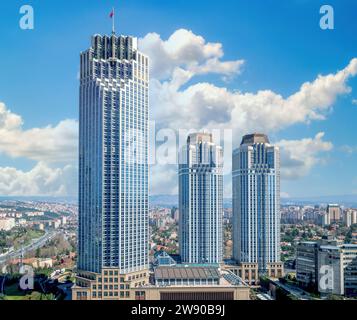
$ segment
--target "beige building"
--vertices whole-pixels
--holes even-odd
[[[135,290],[135,300],[156,300],[175,301],[194,300],[198,301],[211,300],[250,300],[250,291],[249,287],[235,287],[228,284],[227,285],[223,284],[219,286],[194,286],[190,287],[180,286],[156,287],[154,286],[141,288],[140,290]]]
[[[13,228],[15,227],[15,219],[13,218],[0,218],[0,231],[9,231]]]
[[[229,264],[224,266],[224,269],[228,270],[238,276],[246,283],[252,286],[256,286],[259,285],[259,281],[258,264],[256,263],[242,263],[240,264]],[[270,278],[276,279],[280,278],[284,276],[284,267],[283,263],[271,263],[267,265],[267,276]]]
[[[341,221],[341,210],[339,205],[335,204],[329,204],[327,208],[327,212],[330,225],[332,223],[336,223]]]
[[[250,288],[240,278],[228,271],[213,267],[197,267],[177,266],[169,267],[157,267],[154,272],[149,275],[150,272],[134,274],[130,276],[121,276],[114,270],[104,270],[100,277],[95,274],[78,274],[76,284],[72,290],[72,294],[73,300],[249,300]]]
[[[52,268],[53,266],[53,262],[52,258],[43,258],[41,259],[35,259],[35,260],[32,264],[34,268]]]
[[[149,271],[143,271],[124,275],[120,275],[118,270],[108,269],[104,269],[101,274],[86,272],[79,272],[76,277],[76,283],[72,290],[72,300],[135,300],[135,289],[141,286],[149,285]]]

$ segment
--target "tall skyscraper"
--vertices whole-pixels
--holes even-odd
[[[200,263],[215,264],[222,262],[223,250],[223,231],[222,227],[223,209],[223,166],[222,161],[223,155],[223,151],[221,147],[214,144],[212,140],[212,135],[204,133],[197,133],[189,135],[186,146],[185,144],[180,152],[179,161],[179,209],[180,213],[179,220],[180,238],[179,236],[181,258],[183,263],[196,264]]]
[[[233,253],[234,259],[241,263],[247,263],[258,264],[259,273],[266,273],[273,264],[280,263],[280,169],[279,148],[270,144],[267,136],[262,134],[253,134],[244,136],[240,147],[233,152],[233,240],[234,244]]]
[[[96,281],[96,286],[102,288],[109,286],[103,282],[109,280],[111,290],[94,292],[97,298],[128,298],[127,293],[118,291],[118,282],[120,278],[130,286],[134,284],[130,282],[133,278],[140,285],[146,281],[149,262],[148,255],[148,121],[149,58],[137,50],[137,38],[125,36],[116,36],[113,31],[111,36],[93,35],[91,47],[80,55],[80,115],[79,160],[79,197],[78,270],[77,286],[87,287],[89,279]],[[79,291],[78,292],[84,295],[89,293]],[[112,274],[110,280],[105,277]]]

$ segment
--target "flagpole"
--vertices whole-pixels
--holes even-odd
[[[115,9],[113,6],[113,10],[112,13],[113,11],[112,24],[112,33],[114,36],[115,32]]]

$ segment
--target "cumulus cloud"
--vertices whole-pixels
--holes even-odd
[[[47,163],[56,162],[71,162],[77,160],[78,136],[78,123],[74,120],[65,120],[54,126],[49,126],[42,128],[33,128],[29,130],[22,130],[23,121],[21,116],[15,114],[8,110],[4,104],[0,102],[0,152],[14,158],[22,157],[37,161],[42,161]]]
[[[152,105],[155,109],[154,118],[170,127],[177,128],[231,128],[239,135],[253,131],[262,131],[268,133],[275,132],[298,123],[308,123],[312,121],[325,119],[327,113],[332,107],[339,95],[345,94],[351,91],[347,84],[348,79],[356,75],[357,69],[357,59],[353,59],[346,68],[336,73],[323,76],[319,75],[315,80],[303,84],[297,92],[286,98],[281,95],[270,90],[265,90],[254,93],[246,93],[231,91],[223,87],[218,87],[210,83],[197,83],[183,88],[188,71],[174,72],[171,80],[163,81],[152,79],[152,93],[151,97]]]
[[[29,171],[25,172],[12,167],[4,167],[0,168],[0,195],[23,196],[60,196],[77,195],[77,168],[71,165],[67,165],[62,168],[52,168],[40,161],[34,168]]]
[[[255,92],[240,92],[206,82],[194,82],[196,76],[215,74],[225,79],[229,79],[241,73],[244,65],[244,59],[226,61],[222,44],[210,42],[189,30],[179,29],[167,39],[162,39],[158,33],[150,33],[138,41],[140,49],[151,57],[151,103],[152,117],[159,127],[178,129],[233,129],[236,145],[243,134],[258,131],[271,134],[297,123],[307,123],[325,118],[338,97],[351,91],[348,85],[348,80],[357,74],[357,59],[352,59],[348,65],[340,71],[326,75],[320,75],[315,79],[305,83],[294,93],[287,97],[268,89]],[[12,168],[0,168],[0,194],[43,195],[68,195],[77,194],[76,166],[78,143],[78,122],[74,120],[65,120],[55,125],[51,125],[41,128],[23,129],[23,119],[7,109],[4,104],[0,102],[0,152],[14,158],[26,158],[39,162],[32,170],[25,172]],[[322,154],[332,149],[332,143],[323,140],[324,134],[320,133],[313,138],[291,141],[283,140],[278,143],[282,150],[282,177],[287,178],[296,178],[306,174],[316,165],[322,162]],[[151,171],[151,194],[161,193],[172,194],[177,193],[177,166],[152,166]],[[225,188],[229,192],[229,178]]]
[[[34,128],[27,130],[23,129],[23,120],[20,115],[15,114],[8,110],[4,103],[0,103],[0,153],[13,158],[24,158],[37,161],[37,164],[30,170],[26,172],[12,167],[0,167],[0,195],[47,196],[65,196],[77,194],[77,167],[75,163],[77,160],[78,138],[78,123],[74,120],[66,120],[62,121],[55,126],[50,125],[42,128]]]
[[[325,75],[318,75],[315,79],[303,83],[297,91],[289,96],[285,97],[281,94],[268,89],[255,92],[242,92],[206,82],[194,82],[194,76],[205,73],[216,73],[222,76],[226,76],[230,74],[240,74],[245,60],[236,60],[233,68],[232,61],[227,63],[222,61],[223,53],[222,44],[208,42],[203,38],[194,34],[190,31],[181,29],[175,32],[166,40],[162,39],[160,35],[151,33],[139,41],[140,48],[150,56],[152,63],[151,98],[152,119],[155,119],[159,127],[178,129],[232,129],[235,138],[234,145],[237,146],[242,135],[252,132],[264,132],[270,135],[295,124],[324,120],[332,109],[335,102],[339,96],[350,93],[351,89],[348,85],[348,80],[357,74],[357,58],[352,59],[343,70]],[[287,179],[298,178],[309,173],[314,166],[323,162],[323,154],[332,149],[332,143],[323,140],[323,132],[312,138],[290,141],[282,140],[279,144],[282,150],[282,178]],[[225,165],[231,166],[226,161]],[[228,193],[229,184],[226,188]]]
[[[172,34],[167,40],[162,40],[159,34],[155,33],[149,33],[143,38],[139,40],[140,49],[150,57],[151,63],[151,76],[158,80],[166,79],[171,77],[176,68],[182,68],[193,75],[216,73],[221,75],[230,76],[240,73],[244,60],[224,61],[220,61],[224,54],[222,44],[208,42],[201,36],[196,35],[191,31],[184,29],[179,29]]]
[[[272,143],[280,147],[281,161],[281,176],[283,180],[297,179],[305,176],[310,173],[314,166],[325,164],[325,155],[334,148],[332,143],[324,140],[325,132],[320,132],[312,138],[306,138],[294,140],[282,140]],[[165,165],[158,164],[151,167],[151,187],[150,192],[155,195],[160,194],[177,194],[178,190],[178,174],[176,165],[169,164]],[[224,197],[231,197],[232,191],[232,186],[231,175],[229,171],[224,178]],[[231,167],[231,157],[225,157],[225,166]],[[282,192],[282,197],[287,198],[290,196],[286,193]]]
[[[332,150],[333,144],[330,142],[322,140],[325,134],[324,132],[320,132],[313,138],[306,138],[299,140],[282,140],[276,143],[281,149],[281,161],[282,165],[281,172],[283,178],[288,179],[295,179],[307,175],[314,165],[324,163],[323,158],[321,158],[321,153],[327,152]]]

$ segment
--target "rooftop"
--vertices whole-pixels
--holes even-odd
[[[180,266],[168,267],[159,267],[155,269],[155,279],[159,280],[172,279],[214,279],[218,280],[220,277],[219,270],[215,267],[190,267]]]
[[[245,135],[242,140],[242,141],[241,145],[248,144],[264,143],[268,143],[269,144],[270,142],[267,135],[258,133],[254,133],[254,134]]]
[[[188,144],[196,144],[201,142],[205,142],[212,143],[213,141],[213,139],[212,134],[208,133],[200,132],[198,133],[194,133],[189,135],[187,141]]]

